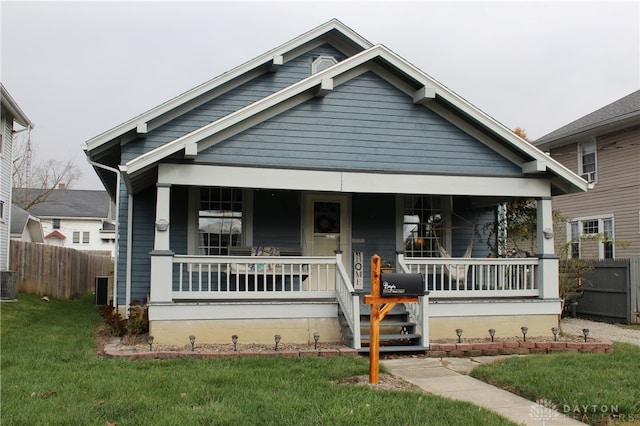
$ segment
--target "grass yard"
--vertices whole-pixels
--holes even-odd
[[[608,354],[564,353],[549,355],[532,355],[510,358],[500,362],[484,364],[474,369],[471,374],[474,377],[513,392],[533,401],[543,399],[555,405],[559,411],[583,422],[594,425],[609,425],[614,420],[623,424],[640,425],[640,347],[622,343],[616,343],[614,353]]]
[[[368,374],[368,360],[361,358],[280,358],[186,359],[133,361],[96,356],[93,332],[101,321],[91,296],[70,302],[52,300],[46,303],[35,296],[19,295],[17,303],[1,303],[1,350],[0,354],[1,392],[0,420],[2,425],[293,425],[513,425],[506,419],[467,403],[457,402],[417,392],[379,390],[357,385],[335,385],[334,380]]]

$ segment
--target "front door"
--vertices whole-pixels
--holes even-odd
[[[348,271],[350,260],[350,245],[349,241],[350,227],[348,203],[350,197],[343,195],[311,194],[306,197],[305,208],[304,233],[305,239],[304,254],[312,256],[335,256],[335,251],[340,249],[343,253],[343,264]]]

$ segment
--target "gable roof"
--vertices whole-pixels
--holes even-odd
[[[62,240],[66,240],[66,236],[57,230],[53,230],[53,231],[44,237],[44,238],[48,240],[49,239],[56,238]]]
[[[536,140],[534,144],[539,147],[547,149],[574,142],[576,137],[587,137],[593,134],[600,134],[607,133],[632,125],[636,125],[640,124],[640,89],[630,94],[574,121]]]
[[[382,45],[372,45],[335,19],[270,52],[160,106],[155,109],[87,142],[86,152],[89,158],[96,158],[104,152],[105,146],[112,144],[115,150],[130,137],[124,133],[132,131],[144,133],[155,116],[164,114],[165,119],[194,107],[193,101],[201,91],[213,94],[225,92],[228,84],[237,84],[242,75],[261,67],[272,66],[309,48],[324,43],[323,39],[331,32],[344,44],[351,46],[352,52],[347,58],[338,63],[187,134],[139,156],[120,166],[126,183],[132,188],[133,182],[169,156],[183,154],[184,159],[194,159],[200,151],[315,96],[324,96],[336,87],[366,71],[373,71],[413,98],[414,103],[424,105],[514,163],[520,165],[524,174],[548,174],[557,193],[587,191],[586,182],[568,169],[516,135],[510,130],[453,92]],[[100,176],[105,183],[105,173]]]
[[[111,199],[106,191],[86,190],[56,189],[49,194],[44,202],[38,203],[28,210],[30,214],[43,218],[91,218],[102,219],[109,218],[112,212]],[[36,189],[13,188],[13,200],[29,200],[33,199],[46,190]]]
[[[116,179],[113,173],[113,168],[118,166],[119,156],[114,155],[120,145],[131,141],[141,134],[145,134],[185,112],[209,101],[225,93],[257,75],[273,71],[302,52],[325,43],[329,43],[343,52],[348,56],[369,48],[372,44],[338,20],[333,19],[247,62],[204,83],[186,92],[87,141],[84,148],[86,155],[107,190],[115,196]],[[95,164],[107,165],[109,161],[111,169],[106,169]]]
[[[40,219],[30,214],[23,209],[13,204],[11,206],[11,214],[10,233],[12,238],[20,238],[26,229],[30,230],[32,241],[35,242],[43,242],[43,234],[42,227],[40,223]]]
[[[191,108],[220,94],[212,91],[232,82],[253,70],[263,68],[262,72],[281,65],[293,58],[302,50],[328,42],[350,54],[361,51],[373,45],[335,18],[283,44],[269,51],[170,100],[116,127],[93,138],[86,142],[86,150],[91,151],[103,144],[113,140],[132,130],[136,130],[145,133],[158,125],[158,119],[164,115],[169,114],[177,109],[182,113],[185,104],[190,104]],[[209,97],[203,99],[209,93]]]
[[[163,159],[180,151],[191,152],[200,151],[258,122],[260,117],[267,118],[313,96],[322,95],[357,74],[357,69],[372,69],[388,78],[413,98],[414,103],[424,104],[429,108],[451,120],[457,120],[455,124],[506,157],[521,165],[525,172],[549,172],[569,182],[571,186],[586,190],[586,182],[571,171],[539,150],[435,80],[412,65],[382,45],[376,45],[284,89],[247,106],[136,158],[126,163],[123,168],[130,177],[156,164]]]

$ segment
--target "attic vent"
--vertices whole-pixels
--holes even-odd
[[[338,63],[337,59],[331,56],[320,56],[315,58],[312,64],[312,74],[314,74],[324,70]]]

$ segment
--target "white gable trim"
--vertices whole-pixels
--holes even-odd
[[[163,164],[158,165],[158,184],[198,186],[223,186],[247,188],[259,188],[350,193],[390,193],[423,194],[425,188],[430,188],[428,193],[436,195],[460,195],[501,197],[506,196],[534,198],[550,196],[549,179],[541,179],[497,177],[404,174],[284,169],[252,167],[219,166],[196,164]]]
[[[265,111],[276,107],[281,112],[296,105],[309,97],[300,97],[303,93],[313,89],[315,94],[324,92],[323,87],[329,80],[333,80],[332,88],[345,81],[343,74],[348,74],[347,79],[363,72],[362,66],[376,59],[382,59],[425,89],[414,90],[408,85],[403,89],[409,96],[421,102],[430,96],[437,96],[444,99],[510,144],[528,160],[524,160],[510,150],[483,136],[482,140],[502,155],[530,171],[530,161],[538,161],[538,165],[544,164],[547,169],[569,182],[568,188],[574,187],[583,191],[587,190],[586,182],[568,169],[513,133],[505,127],[399,57],[382,45],[376,45],[337,64],[205,126],[136,158],[127,163],[127,172],[132,174],[152,166],[160,160],[185,148],[188,144],[197,143],[200,151],[222,140],[222,131],[225,139],[242,130],[239,126],[234,132],[233,127],[243,122],[254,125],[276,114],[274,110],[265,115]],[[426,102],[426,106],[441,114],[445,114],[445,110],[431,102]],[[473,133],[475,138],[482,133],[467,124],[463,130]],[[456,120],[456,125],[461,126],[461,120]],[[451,120],[453,115],[449,113],[447,119]],[[370,64],[372,69],[376,64]],[[215,135],[219,136],[211,139]]]
[[[371,43],[336,19],[331,20],[264,54],[176,97],[112,129],[87,141],[85,151],[89,152],[137,128],[140,123],[147,123],[149,130],[155,128],[149,124],[153,120],[158,121],[160,117],[182,107],[185,104],[190,103],[202,96],[215,89],[230,83],[234,80],[243,77],[245,74],[255,72],[260,68],[269,65],[263,72],[273,71],[280,65],[290,58],[289,52],[295,51],[332,31],[337,31],[364,50],[372,46]],[[155,123],[155,127],[164,122],[164,120]]]

